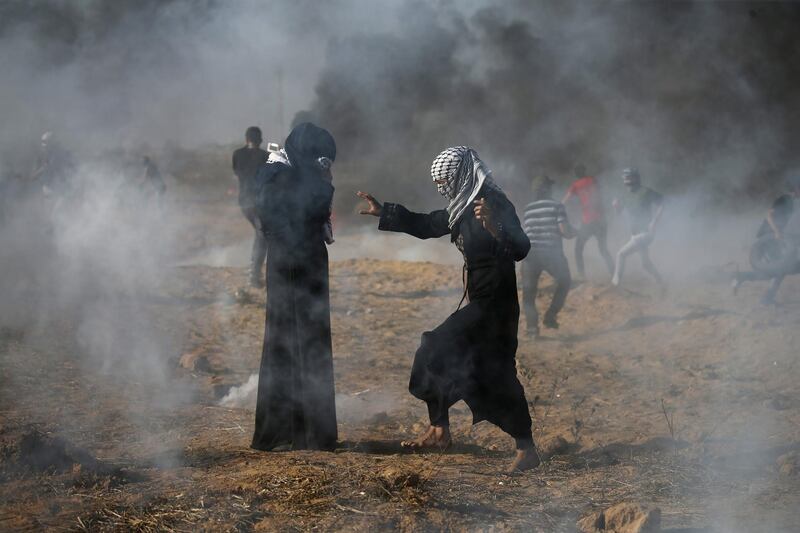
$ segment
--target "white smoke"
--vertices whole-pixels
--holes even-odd
[[[240,386],[232,387],[226,395],[220,399],[219,404],[224,407],[252,408],[255,404],[259,375],[256,373],[249,376],[247,380]]]

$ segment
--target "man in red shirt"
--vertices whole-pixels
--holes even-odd
[[[611,275],[614,271],[614,264],[607,247],[607,226],[599,186],[595,177],[587,175],[586,167],[582,164],[577,164],[574,169],[575,180],[569,188],[562,201],[565,205],[573,196],[577,197],[581,205],[582,217],[582,223],[577,232],[575,247],[575,257],[578,274],[585,279],[583,252],[586,243],[592,236],[597,239],[599,251],[605,262]]]

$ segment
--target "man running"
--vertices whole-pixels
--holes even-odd
[[[773,203],[757,233],[757,239],[772,233],[776,240],[785,240],[784,232],[794,212],[794,200],[800,197],[800,175],[789,179],[786,184],[788,192],[778,197]],[[744,272],[735,274],[732,284],[735,295],[739,287],[744,281],[767,280],[772,280],[770,287],[761,299],[761,303],[767,305],[775,303],[775,297],[785,276],[800,273],[800,260],[794,266],[782,274],[772,275],[756,272]]]
[[[562,203],[566,205],[573,197],[577,197],[580,203],[582,215],[582,224],[578,230],[575,245],[575,258],[577,270],[580,277],[586,279],[583,255],[584,248],[589,239],[593,237],[597,239],[598,249],[609,271],[609,275],[613,275],[614,269],[614,264],[607,247],[607,225],[603,208],[601,192],[596,178],[587,174],[586,167],[582,164],[577,164],[574,169],[574,181],[563,198]]]
[[[568,221],[564,205],[551,198],[553,180],[546,176],[535,177],[532,184],[534,200],[525,207],[523,228],[531,243],[531,250],[523,264],[523,300],[526,317],[528,335],[535,338],[539,335],[538,314],[535,301],[538,291],[538,284],[542,272],[546,272],[554,278],[556,285],[552,301],[544,316],[542,323],[546,328],[558,329],[557,314],[562,309],[571,285],[571,276],[567,260],[563,252],[562,237],[571,238],[575,236],[575,231]]]
[[[641,258],[643,267],[657,282],[664,292],[665,286],[663,280],[649,256],[649,246],[653,241],[656,228],[663,211],[663,195],[641,184],[641,179],[638,170],[634,168],[626,168],[622,174],[623,181],[627,189],[620,198],[614,200],[614,206],[617,212],[626,211],[632,235],[629,241],[621,248],[617,254],[615,271],[612,280],[613,286],[619,286],[624,272],[626,258],[634,252],[638,252]]]
[[[238,200],[242,212],[253,227],[255,231],[254,241],[252,247],[249,278],[251,286],[258,288],[263,287],[264,283],[261,269],[266,257],[267,244],[260,227],[260,223],[255,211],[256,195],[255,178],[259,170],[267,161],[269,154],[260,148],[262,141],[262,133],[259,127],[252,126],[247,129],[245,134],[246,146],[234,151],[232,161],[233,170],[239,181],[239,195]]]

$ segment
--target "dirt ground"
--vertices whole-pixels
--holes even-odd
[[[603,282],[577,283],[560,318],[561,328],[533,341],[521,331],[517,370],[527,393],[537,442],[547,460],[538,470],[512,476],[500,473],[512,456],[513,441],[486,422],[473,426],[465,404],[456,404],[451,415],[456,446],[444,454],[402,453],[399,441],[422,430],[426,420],[424,406],[405,391],[411,363],[421,332],[436,326],[456,307],[461,296],[461,272],[450,256],[441,263],[346,259],[331,262],[331,299],[340,447],[334,452],[258,452],[248,449],[253,423],[253,404],[246,396],[234,407],[222,407],[218,401],[258,370],[264,324],[264,293],[246,287],[246,269],[188,264],[168,268],[163,282],[148,294],[143,309],[171,341],[160,380],[134,380],[110,367],[86,362],[79,351],[73,317],[67,313],[41,327],[0,331],[0,530],[278,531],[319,530],[573,531],[580,515],[626,500],[660,507],[666,531],[798,531],[800,498],[800,393],[797,384],[800,337],[800,279],[787,280],[776,308],[757,304],[763,284],[752,284],[733,297],[721,271],[675,283],[663,299],[633,265],[628,286],[616,289]],[[248,231],[235,207],[222,203],[207,207],[208,217],[187,240],[198,254],[221,242],[246,242]],[[540,299],[546,304],[553,292],[548,279]],[[343,235],[335,248],[360,237]]]

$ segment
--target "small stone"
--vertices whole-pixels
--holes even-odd
[[[201,350],[197,349],[185,353],[180,357],[179,366],[187,370],[192,371],[211,372],[211,366],[206,356],[202,354]]]
[[[798,469],[796,464],[788,463],[784,463],[786,464],[781,465],[779,471],[780,474],[787,477],[791,477],[797,474]]]
[[[563,455],[569,453],[572,447],[563,435],[557,435],[557,436],[546,438],[537,444],[538,451],[543,458],[548,458],[557,455]]]
[[[368,424],[373,425],[384,425],[390,423],[391,419],[385,411],[380,412],[376,413],[370,417],[367,421]]]
[[[388,489],[392,489],[396,490],[408,487],[415,487],[419,485],[420,481],[420,477],[417,472],[394,466],[390,466],[378,472],[378,480]]]
[[[245,305],[253,303],[253,298],[251,294],[246,290],[248,289],[241,288],[234,290],[233,297],[233,301],[240,305]]]
[[[776,461],[780,475],[789,477],[797,475],[800,470],[800,453],[794,451],[781,455]]]
[[[778,393],[773,396],[773,398],[767,401],[766,405],[771,408],[779,411],[786,410],[792,407],[792,403],[790,398],[783,394]]]
[[[635,503],[624,502],[616,504],[601,512],[595,512],[580,519],[577,524],[577,530],[581,533],[656,533],[661,532],[661,512],[659,508],[654,508]]]

